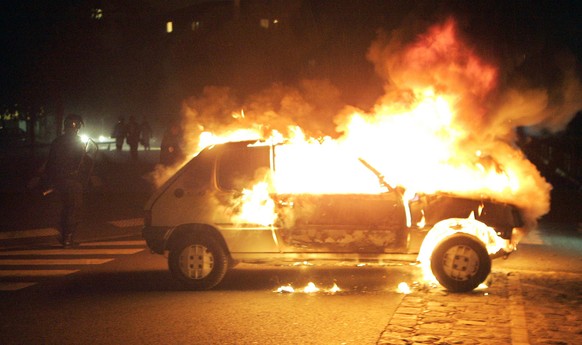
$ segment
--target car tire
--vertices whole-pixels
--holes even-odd
[[[229,263],[229,259],[223,246],[213,237],[209,235],[202,234],[192,236],[172,249],[170,251],[168,260],[169,268],[173,276],[191,290],[208,290],[213,288],[219,284],[227,273]]]
[[[432,272],[441,285],[451,292],[468,292],[478,287],[481,283],[485,281],[491,271],[491,260],[484,245],[477,239],[465,234],[457,234],[449,237],[440,242],[435,248],[430,258],[431,268]]]

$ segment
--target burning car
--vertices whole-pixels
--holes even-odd
[[[299,154],[289,145],[257,141],[243,141],[208,146],[189,161],[154,193],[146,204],[143,236],[152,252],[168,255],[169,268],[173,276],[191,290],[209,290],[221,282],[229,269],[239,262],[254,263],[272,263],[322,261],[388,262],[399,261],[415,262],[424,256],[438,281],[450,291],[471,291],[485,280],[491,271],[491,259],[512,251],[511,237],[514,229],[523,225],[518,207],[485,199],[474,199],[443,193],[407,195],[403,188],[389,185],[379,171],[361,157],[342,155],[341,159],[329,155],[316,144]],[[333,173],[338,170],[349,171],[350,181],[335,180]]]

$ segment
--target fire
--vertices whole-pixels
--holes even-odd
[[[283,293],[294,293],[298,292],[309,293],[309,294],[322,292],[327,293],[334,294],[342,291],[335,282],[332,287],[328,289],[324,289],[317,287],[315,283],[309,282],[305,287],[301,289],[297,289],[297,290],[290,285],[284,285],[278,288],[274,292]]]
[[[405,282],[402,282],[398,284],[397,292],[404,294],[410,294],[412,291],[409,285]]]
[[[320,290],[313,282],[309,282],[308,285],[302,290],[306,293],[315,293],[320,291]]]
[[[286,142],[277,148],[276,167],[272,176],[260,176],[255,187],[245,191],[238,201],[242,203],[236,220],[243,222],[272,225],[276,218],[274,203],[270,196],[274,193],[379,193],[383,190],[378,181],[358,160],[365,160],[378,170],[390,185],[404,187],[408,199],[417,193],[450,192],[469,197],[488,197],[498,201],[511,203],[521,208],[530,227],[549,210],[549,198],[551,187],[515,144],[515,128],[545,122],[540,116],[548,112],[547,94],[541,90],[526,90],[522,92],[504,85],[500,77],[500,68],[480,57],[476,49],[460,37],[455,20],[449,19],[433,26],[410,42],[404,42],[399,35],[380,35],[370,46],[367,57],[374,64],[377,74],[386,80],[385,92],[369,112],[350,106],[325,107],[336,102],[338,93],[329,83],[303,82],[297,90],[278,85],[240,104],[232,100],[228,89],[212,87],[205,89],[203,98],[187,100],[184,106],[184,129],[189,135],[186,145],[193,155],[207,145],[246,139],[261,139],[270,142]],[[570,102],[567,109],[574,109],[579,104]],[[568,95],[580,84],[573,83]]]
[[[269,195],[269,185],[265,182],[260,182],[255,185],[252,190],[243,190],[240,200],[240,209],[239,213],[234,215],[233,220],[242,223],[253,223],[265,225],[272,225],[277,217],[275,210],[275,203]]]
[[[477,237],[484,243],[488,253],[491,255],[503,250],[510,253],[514,248],[514,244],[507,241],[498,236],[494,229],[476,220],[472,212],[467,219],[448,219],[438,223],[433,227],[438,231],[433,231],[429,232],[422,245],[417,259],[422,270],[424,281],[429,283],[437,281],[432,272],[430,266],[430,257],[435,247],[444,239],[454,234],[461,232]]]

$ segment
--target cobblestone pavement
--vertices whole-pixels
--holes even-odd
[[[489,344],[494,345],[517,344],[532,344],[573,345],[582,344],[582,274],[547,272],[518,272],[503,271],[491,273],[488,288],[465,293],[449,293],[441,287],[414,286],[411,293],[405,296],[376,344],[382,345],[437,344]]]

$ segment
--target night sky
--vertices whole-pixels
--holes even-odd
[[[572,0],[558,1],[297,1],[296,25],[291,30],[295,38],[310,37],[310,30],[318,30],[321,40],[296,61],[286,61],[280,56],[294,56],[285,44],[276,45],[282,51],[268,64],[284,66],[286,73],[272,73],[273,66],[221,66],[215,70],[240,70],[241,74],[207,75],[206,79],[191,77],[187,88],[167,74],[167,55],[173,52],[165,50],[163,32],[156,27],[165,13],[180,7],[205,1],[166,1],[124,0],[109,9],[115,12],[118,29],[124,33],[122,37],[103,34],[103,24],[111,13],[105,12],[103,21],[91,20],[91,9],[100,7],[100,1],[68,0],[20,0],[2,2],[0,9],[1,54],[0,77],[0,105],[6,109],[18,104],[20,108],[54,110],[59,106],[89,114],[107,114],[112,117],[134,111],[156,108],[161,117],[169,104],[179,103],[181,98],[198,93],[204,85],[217,81],[227,84],[252,86],[252,80],[257,80],[252,92],[277,81],[293,83],[294,68],[309,58],[317,57],[323,63],[319,77],[329,78],[341,87],[374,79],[364,74],[373,73],[365,54],[378,29],[382,28],[388,32],[397,29],[413,38],[423,28],[452,14],[458,19],[460,27],[480,51],[481,55],[501,63],[509,74],[517,71],[526,77],[528,83],[549,86],[556,81],[555,62],[559,56],[574,56],[577,62],[570,61],[578,76],[582,76],[580,65],[582,58],[582,2]],[[339,61],[356,62],[362,66],[347,76]],[[184,66],[184,74],[198,70],[191,65],[202,64],[200,60]],[[261,6],[259,1],[241,1],[241,6]],[[200,50],[194,56],[203,56],[208,51]],[[236,49],[244,49],[246,45],[235,43]],[[247,39],[249,47],[255,44],[252,37]],[[277,0],[264,2],[277,7]],[[224,62],[240,63],[235,58]],[[339,52],[334,47],[347,47]],[[357,94],[348,90],[345,95]]]

